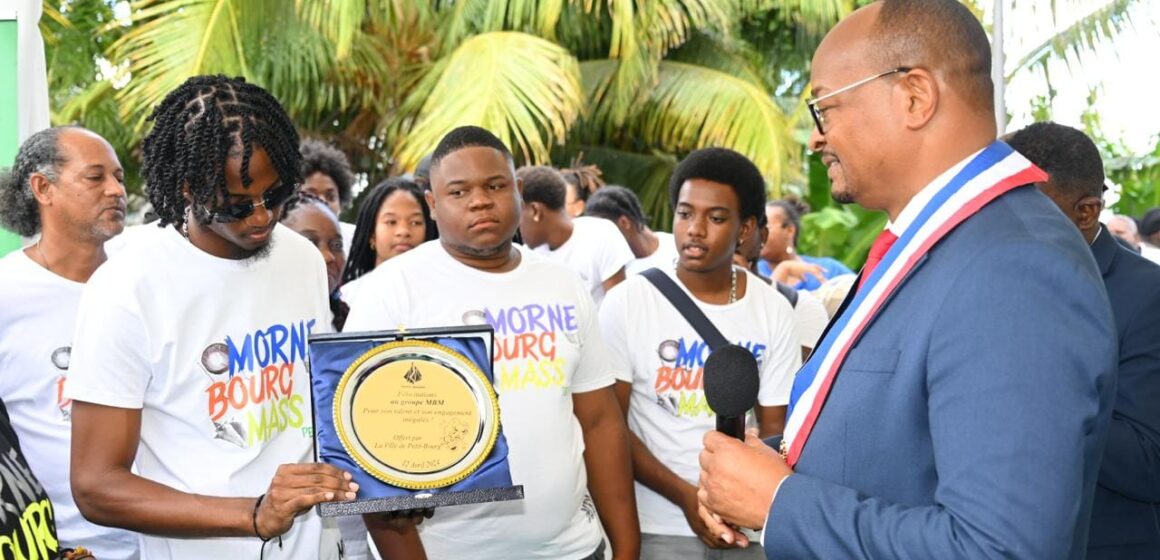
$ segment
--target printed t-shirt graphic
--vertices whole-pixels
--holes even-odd
[[[419,527],[429,558],[581,558],[592,553],[602,540],[600,525],[587,491],[583,435],[573,412],[572,395],[607,387],[613,383],[591,296],[574,272],[521,246],[521,263],[508,273],[485,273],[454,260],[436,239],[388,261],[366,276],[345,328],[347,332],[375,330],[491,324],[495,330],[494,377],[500,404],[502,428],[509,445],[509,463],[513,482],[525,486],[525,500],[445,508]]]
[[[271,252],[265,259],[237,261],[217,258],[198,249],[171,227],[141,234],[103,265],[87,284],[81,298],[66,397],[110,406],[142,409],[140,440],[135,466],[139,475],[185,492],[214,496],[256,496],[266,490],[279,464],[312,461],[312,431],[305,354],[308,334],[329,331],[326,276],[320,254],[306,239],[280,225],[273,231]],[[142,559],[173,558],[257,557],[261,544],[256,538],[173,539],[142,535]],[[312,510],[297,518],[281,547],[266,546],[265,558],[330,558],[337,554],[337,541]]]
[[[711,350],[684,317],[645,277],[635,276],[611,290],[600,310],[600,321],[617,379],[633,384],[628,416],[629,426],[658,460],[687,482],[696,485],[700,471],[698,460],[704,433],[715,429],[715,415],[703,396],[704,363]],[[706,304],[689,295],[719,331],[731,342],[748,349],[757,358],[761,383],[757,402],[763,406],[781,406],[787,404],[792,377],[800,363],[800,347],[789,303],[781,294],[750,273],[747,278],[745,295],[733,304],[720,305]],[[640,483],[635,484],[642,533],[695,536],[678,506]],[[688,293],[673,270],[666,272]]]

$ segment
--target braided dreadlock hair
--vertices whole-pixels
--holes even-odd
[[[598,189],[586,203],[584,215],[606,219],[615,222],[622,216],[626,217],[630,220],[637,231],[641,231],[647,225],[648,219],[645,215],[638,197],[633,191],[625,187],[617,185],[609,185]]]
[[[149,199],[159,218],[158,225],[162,227],[172,224],[180,228],[185,225],[188,202],[182,192],[186,188],[195,206],[211,208],[227,198],[225,167],[227,159],[240,156],[242,183],[248,188],[253,181],[248,172],[254,148],[259,147],[265,151],[283,184],[298,185],[302,183],[299,137],[285,110],[268,92],[244,79],[216,75],[192,77],[165,97],[148,119],[154,122],[153,128],[143,141],[143,172]],[[208,224],[210,215],[198,215],[199,223]]]
[[[436,226],[431,217],[422,187],[412,181],[399,177],[384,180],[373,187],[361,202],[347,261],[342,280],[344,284],[352,281],[373,270],[376,263],[376,253],[370,246],[370,241],[374,236],[380,209],[389,197],[397,191],[403,191],[413,195],[420,207],[426,227],[424,241],[429,241],[438,238]]]
[[[602,178],[602,171],[595,165],[580,165],[579,158],[573,162],[572,167],[561,169],[560,171],[566,181],[575,188],[578,199],[587,202],[589,196],[605,186],[605,182]]]

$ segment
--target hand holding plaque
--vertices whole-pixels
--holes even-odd
[[[511,485],[500,423],[498,400],[491,383],[491,329],[471,327],[410,332],[324,335],[311,338],[312,383],[318,460],[353,470],[361,488],[359,501],[321,505],[323,516],[400,510],[522,498],[522,487]]]

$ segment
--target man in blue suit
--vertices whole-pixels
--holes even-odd
[[[735,527],[764,528],[762,539],[768,558],[1081,558],[1085,555],[1092,500],[1114,396],[1116,358],[1114,322],[1094,258],[1075,229],[1032,184],[1047,177],[1004,143],[996,142],[988,39],[976,18],[954,0],[885,0],[860,9],[835,27],[817,49],[812,68],[814,130],[810,144],[827,166],[835,199],[885,211],[890,219],[852,294],[795,381],[782,456],[753,437],[741,442],[716,433],[706,434],[699,494],[702,518],[727,542],[746,543]]]
[[[1118,243],[1109,230],[1098,222],[1105,176],[1100,155],[1092,141],[1081,131],[1054,123],[1037,123],[1010,135],[1005,141],[1051,176],[1048,181],[1037,185],[1077,227],[1090,246],[1101,271],[1116,323],[1119,345],[1119,363],[1115,404],[1095,495],[1088,546],[1088,559],[1160,559],[1160,267]]]

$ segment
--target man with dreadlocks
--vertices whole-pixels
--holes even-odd
[[[143,142],[143,172],[160,227],[141,232],[92,277],[81,298],[66,397],[73,399],[73,457],[72,486],[79,510],[91,521],[141,532],[141,558],[229,558],[328,559],[341,557],[337,528],[325,526],[311,508],[324,501],[354,499],[357,488],[349,474],[329,465],[311,463],[312,432],[305,353],[309,333],[331,331],[326,272],[321,256],[307,240],[278,223],[282,207],[302,181],[297,133],[283,109],[267,92],[238,78],[192,77],[165,98],[150,117],[155,126]]]

